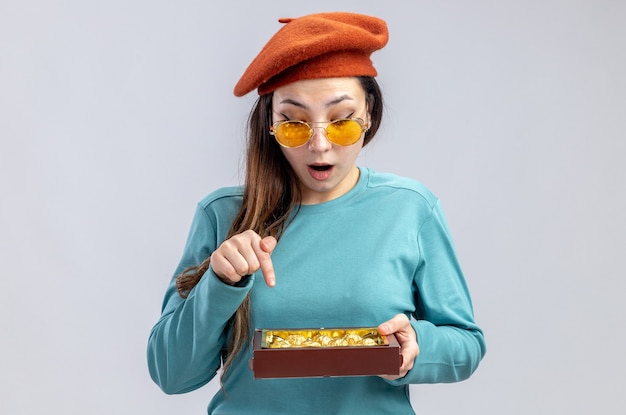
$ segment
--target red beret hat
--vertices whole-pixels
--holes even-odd
[[[297,18],[283,18],[278,21],[285,24],[268,42],[248,67],[234,88],[234,95],[242,96],[257,88],[260,96],[269,93],[279,87],[299,80],[319,78],[355,76],[377,76],[376,72],[369,55],[385,46],[388,40],[387,24],[379,18],[360,14],[339,12],[313,14]]]

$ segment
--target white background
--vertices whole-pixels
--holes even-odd
[[[378,15],[389,22],[390,45],[373,56],[387,102],[385,124],[359,164],[419,179],[441,197],[473,297],[476,317],[486,332],[489,353],[469,381],[447,385],[413,385],[410,392],[418,414],[618,414],[626,408],[626,384],[624,328],[626,185],[626,3],[618,0],[446,1],[268,1],[58,0],[0,0],[0,334],[0,411],[4,414],[202,414],[217,385],[213,383],[187,395],[165,396],[149,378],[144,354],[149,331],[159,316],[163,293],[179,258],[197,201],[214,188],[239,182],[244,124],[255,94],[235,99],[231,90],[246,66],[278,27],[277,18],[339,9]]]

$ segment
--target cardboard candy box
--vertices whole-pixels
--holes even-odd
[[[253,357],[250,361],[250,366],[256,379],[267,378],[284,378],[353,376],[398,375],[402,360],[399,345],[394,335],[381,336],[375,328],[321,328],[317,329],[255,329],[253,341]]]

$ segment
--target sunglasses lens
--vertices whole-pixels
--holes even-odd
[[[330,123],[326,129],[327,136],[330,141],[336,144],[344,146],[351,145],[357,142],[361,136],[363,129],[362,125],[354,119],[346,119],[342,120],[338,120]]]
[[[311,129],[307,123],[296,121],[289,121],[275,125],[274,134],[279,143],[287,147],[297,147],[302,145],[308,141],[311,136]]]

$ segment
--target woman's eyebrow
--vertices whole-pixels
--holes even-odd
[[[326,104],[326,107],[330,107],[335,105],[346,100],[354,100],[351,96],[347,95],[342,95],[330,101]]]
[[[289,98],[287,98],[279,102],[279,104],[289,104],[300,108],[307,109],[307,106],[304,104]]]

